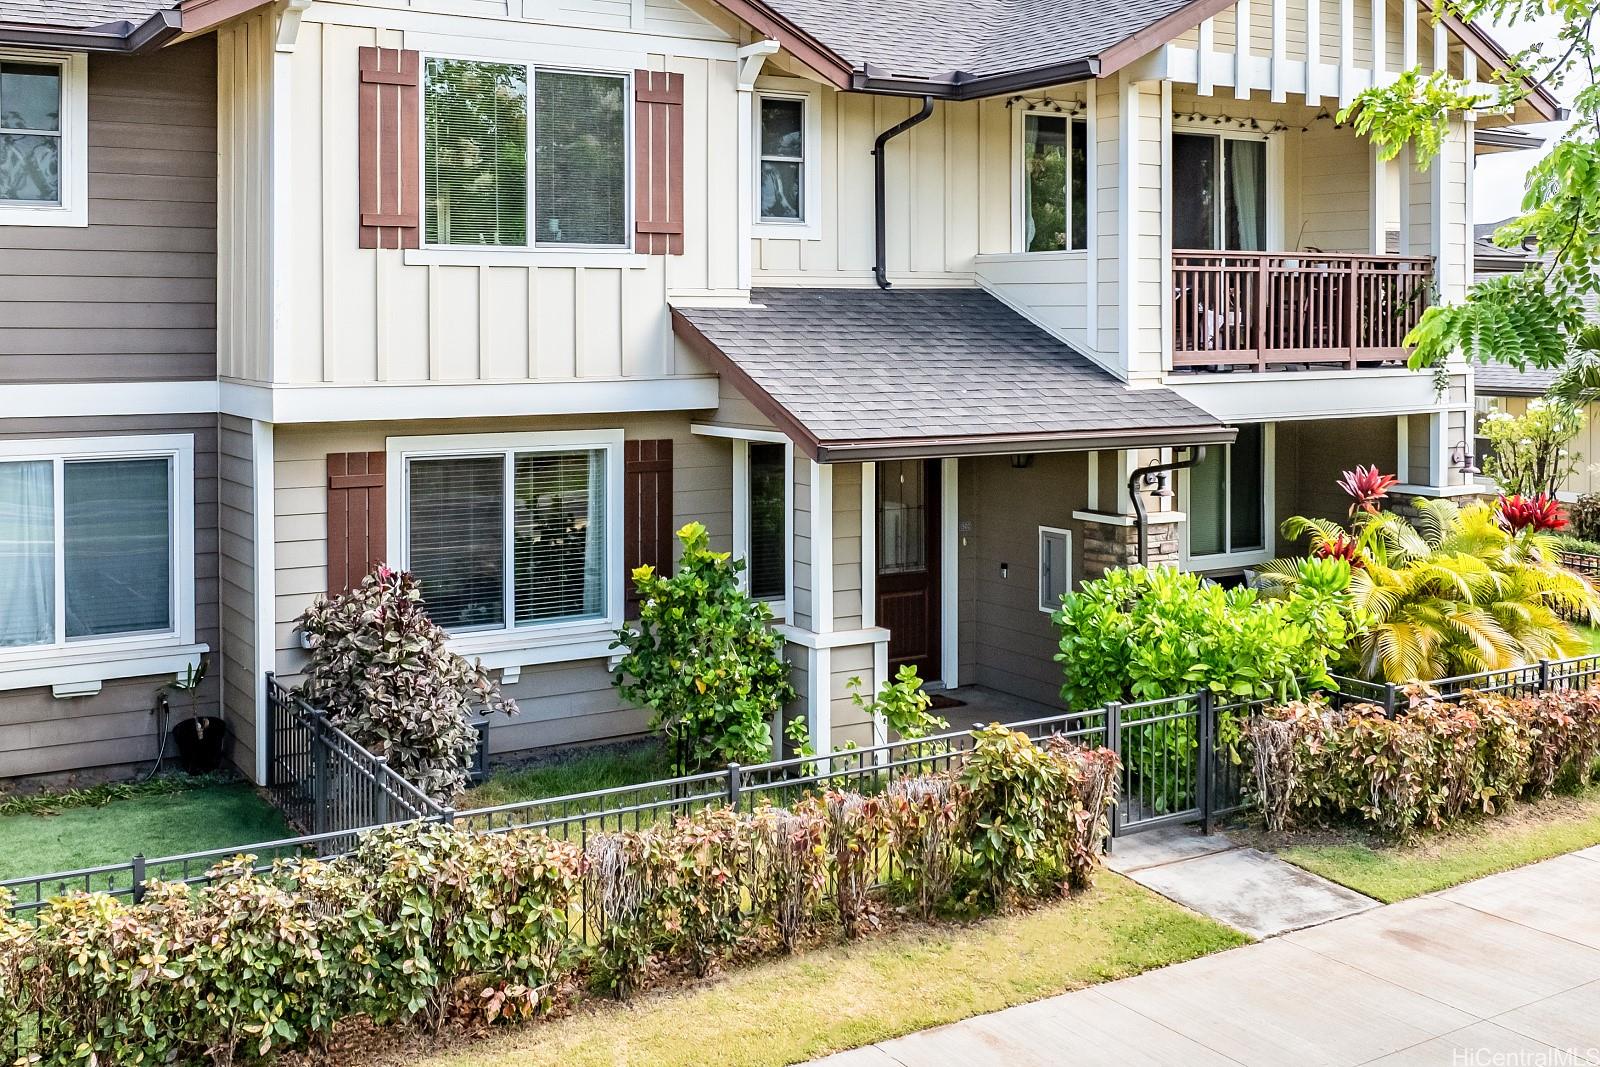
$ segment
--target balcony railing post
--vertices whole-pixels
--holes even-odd
[[[1120,764],[1122,759],[1123,750],[1121,732],[1121,703],[1116,701],[1111,701],[1104,706],[1105,746],[1115,754]],[[1121,786],[1126,774],[1119,769],[1115,801],[1110,808],[1109,829],[1105,845],[1106,852],[1110,853],[1113,847],[1113,841],[1120,833],[1124,798]]]
[[[1257,360],[1257,370],[1264,371],[1267,363],[1268,311],[1270,284],[1271,280],[1268,268],[1268,260],[1266,255],[1258,253],[1254,256],[1256,285],[1255,302],[1255,325]]]
[[[372,776],[372,786],[375,792],[375,821],[377,825],[385,825],[390,822],[389,797],[388,789],[384,779],[384,771],[388,765],[385,757],[379,756],[375,758],[374,774]]]
[[[1355,369],[1358,364],[1357,353],[1359,320],[1360,316],[1361,266],[1357,261],[1352,260],[1349,265],[1346,278],[1348,313],[1348,354],[1347,365],[1349,369]]]

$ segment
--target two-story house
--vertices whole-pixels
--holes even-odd
[[[610,636],[629,614],[629,568],[671,561],[673,528],[694,519],[749,563],[749,589],[776,605],[813,735],[837,743],[874,736],[846,695],[852,676],[873,687],[904,662],[932,681],[1047,702],[1058,688],[1048,610],[1077,580],[1143,557],[1228,576],[1274,555],[1282,516],[1342,510],[1331,485],[1340,467],[1377,462],[1426,495],[1473,491],[1453,453],[1470,432],[1471,371],[1452,366],[1446,391],[1405,368],[1401,340],[1429,299],[1458,297],[1468,275],[1474,131],[1555,108],[1540,95],[1511,115],[1454,116],[1442,157],[1427,170],[1378,163],[1368,145],[1332,119],[1342,101],[1416,63],[1473,77],[1505,64],[1481,33],[1408,0],[1155,0],[1109,11],[992,1],[871,5],[819,0],[182,0],[148,61],[215,56],[215,323],[211,413],[186,490],[212,506],[198,535],[171,521],[169,543],[209,545],[221,561],[167,574],[173,602],[211,602],[214,630],[151,641],[182,656],[212,647],[240,767],[267,776],[266,673],[295,674],[304,657],[293,620],[317,594],[344,589],[379,561],[413,570],[456,647],[493,667],[524,713],[491,731],[495,751],[626,736],[644,725],[609,684]],[[43,537],[0,504],[0,584],[8,599],[44,596]],[[42,657],[16,702],[57,728],[90,698],[55,691],[42,643],[17,640],[0,657]],[[54,392],[27,445],[123,396]],[[23,57],[46,45],[73,63],[72,34],[4,24],[0,46]],[[118,34],[80,19],[80,53]],[[32,8],[37,0],[3,0],[0,20]],[[18,494],[44,477],[17,466]],[[53,455],[56,486],[76,453]]]

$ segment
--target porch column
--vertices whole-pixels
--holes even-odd
[[[1074,512],[1072,517],[1083,523],[1083,557],[1084,579],[1099,577],[1109,569],[1132,566],[1138,559],[1138,522],[1126,484],[1135,469],[1160,458],[1160,450],[1120,450],[1116,452],[1090,452],[1089,510]],[[1183,513],[1168,507],[1172,498],[1157,498],[1147,493],[1143,495],[1148,514],[1147,531],[1147,563],[1152,566],[1181,566]]]

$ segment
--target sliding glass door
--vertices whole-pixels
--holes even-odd
[[[1267,205],[1265,141],[1199,133],[1173,133],[1172,138],[1172,174],[1173,248],[1198,250],[1266,251]]]

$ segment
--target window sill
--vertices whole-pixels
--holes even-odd
[[[806,222],[786,223],[782,222],[757,220],[752,225],[751,230],[753,238],[773,240],[797,240],[816,241],[822,239],[821,227],[818,223]]]
[[[554,268],[589,267],[620,269],[645,269],[657,257],[636,253],[629,249],[568,249],[564,250],[507,248],[491,246],[435,247],[404,250],[403,259],[405,265],[550,267]]]
[[[27,226],[69,228],[83,228],[88,226],[87,207],[86,203],[82,205],[60,206],[55,205],[35,207],[15,205],[0,206],[0,226]]]
[[[536,632],[463,636],[449,642],[450,649],[463,657],[479,661],[485,669],[517,669],[521,667],[593,659],[610,659],[614,654],[611,646],[620,623],[605,621],[578,631],[541,635]]]
[[[989,263],[1038,263],[1056,261],[1073,261],[1085,259],[1087,252],[1084,248],[1052,251],[1034,252],[989,253],[976,255],[974,259],[976,264],[980,266]]]
[[[171,675],[175,678],[183,674],[187,668],[198,665],[200,658],[210,650],[208,645],[169,642],[144,646],[86,646],[63,650],[0,656],[0,692],[50,686],[63,695],[90,695],[99,691],[99,683],[110,680]]]

